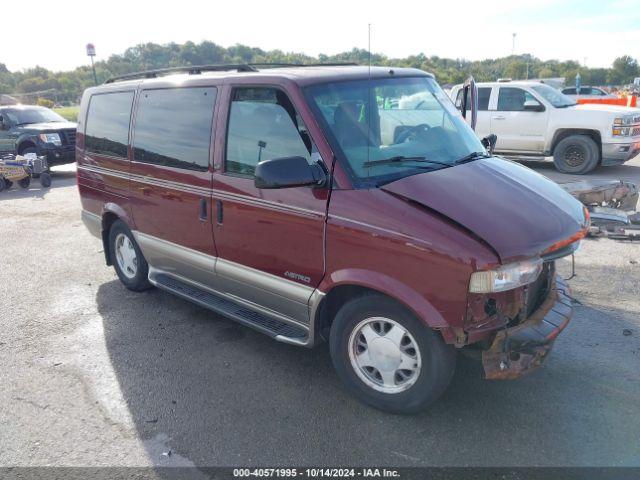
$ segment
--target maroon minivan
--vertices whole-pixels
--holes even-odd
[[[78,183],[84,224],[103,241],[106,260],[127,288],[138,291],[154,285],[287,343],[309,347],[327,339],[337,374],[358,398],[380,409],[396,412],[418,412],[442,394],[454,373],[457,349],[472,345],[481,350],[486,378],[512,379],[539,366],[573,313],[567,287],[556,275],[553,260],[574,253],[590,222],[583,206],[549,180],[523,166],[490,155],[432,76],[416,69],[346,66],[303,66],[261,69],[248,65],[220,65],[146,72],[113,79],[84,93],[77,132]]]

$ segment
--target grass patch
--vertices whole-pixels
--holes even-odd
[[[66,119],[73,122],[77,122],[77,119],[79,111],[79,106],[72,106],[66,107],[55,108],[54,111]]]

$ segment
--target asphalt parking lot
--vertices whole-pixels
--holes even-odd
[[[125,290],[112,269],[104,265],[101,242],[90,236],[80,221],[80,209],[73,168],[57,169],[51,190],[42,190],[36,182],[28,192],[17,189],[0,193],[0,280],[0,466],[148,466],[310,465],[477,466],[640,466],[640,244],[602,239],[585,241],[576,258],[578,276],[570,281],[577,302],[574,319],[558,340],[545,368],[518,381],[492,382],[481,380],[481,367],[472,355],[460,355],[456,374],[447,393],[429,410],[417,416],[394,416],[365,407],[347,393],[334,374],[326,345],[310,351],[282,344],[157,289],[138,294]],[[625,166],[598,170],[588,178],[603,177],[640,181],[640,157]],[[545,164],[530,165],[557,180],[567,180]],[[569,261],[561,260],[560,271],[569,276]]]

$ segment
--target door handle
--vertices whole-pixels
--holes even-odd
[[[223,205],[222,201],[218,200],[216,202],[217,218],[217,222],[220,226],[223,222]]]
[[[504,120],[507,118],[504,116],[494,116],[493,115],[492,120]]]
[[[203,198],[201,200],[200,198],[199,211],[199,220],[202,222],[206,221],[208,216],[207,213],[207,200]]]

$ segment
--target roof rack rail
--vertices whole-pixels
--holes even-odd
[[[225,71],[236,70],[240,72],[258,72],[256,67],[269,68],[302,67],[333,66],[356,66],[359,64],[350,62],[338,63],[277,63],[279,62],[269,63],[264,63],[223,64],[218,64],[191,66],[175,67],[151,70],[133,73],[112,77],[105,81],[106,84],[129,80],[140,79],[156,78],[160,76],[176,73],[187,73],[191,75],[201,74],[202,72],[213,71]]]
[[[246,65],[253,67],[275,68],[288,67],[307,67],[330,66],[358,66],[358,63],[350,62],[338,62],[316,63],[283,63],[276,62],[272,63],[249,63]]]
[[[202,72],[211,71],[225,71],[236,70],[240,72],[254,72],[258,70],[249,64],[213,64],[211,65],[185,66],[181,67],[175,67],[151,70],[112,77],[105,81],[106,84],[129,80],[151,78],[155,78],[159,76],[175,73],[187,73],[191,75],[201,74]]]

